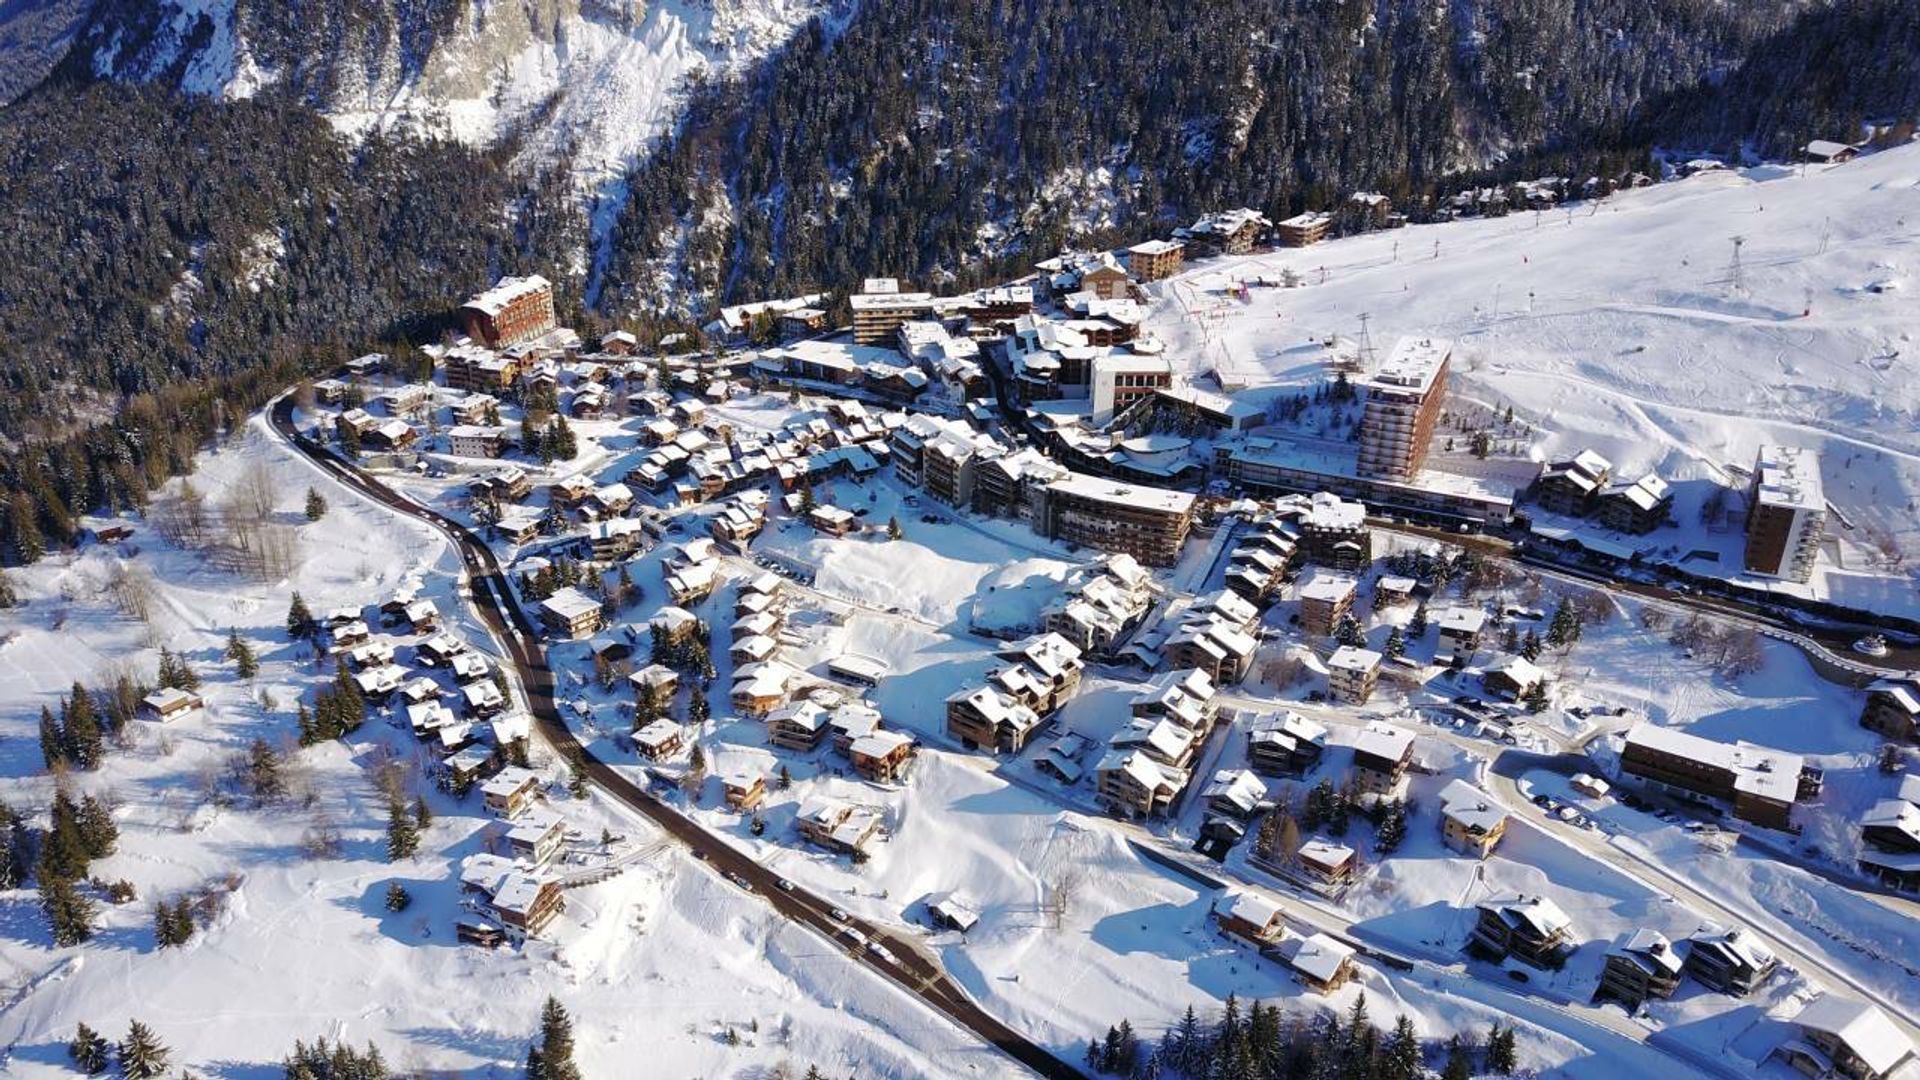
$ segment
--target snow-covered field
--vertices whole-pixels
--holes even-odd
[[[1840,167],[1762,167],[1704,174],[1553,211],[1382,232],[1301,249],[1203,261],[1149,290],[1159,294],[1152,325],[1197,377],[1219,369],[1247,383],[1253,400],[1324,377],[1322,340],[1368,336],[1382,356],[1401,335],[1446,337],[1455,343],[1454,397],[1514,409],[1544,431],[1535,453],[1556,459],[1592,446],[1629,478],[1655,468],[1685,491],[1689,481],[1731,481],[1764,441],[1818,448],[1828,498],[1840,510],[1843,566],[1826,570],[1823,588],[1834,600],[1884,610],[1915,608],[1911,570],[1889,567],[1878,548],[1887,543],[1911,558],[1920,551],[1920,343],[1920,308],[1912,298],[1920,283],[1920,145],[1882,152]],[[1272,282],[1236,299],[1232,286],[1262,279]],[[1303,284],[1290,290],[1277,284],[1290,270]],[[1741,237],[1738,278],[1732,270],[1735,237]]]

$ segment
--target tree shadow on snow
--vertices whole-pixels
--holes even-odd
[[[414,946],[460,948],[449,909],[443,904],[433,902],[436,893],[446,890],[449,882],[401,877],[397,875],[375,880],[358,896],[345,896],[334,901],[336,905],[359,914],[376,923],[381,934],[403,945]],[[398,912],[390,911],[385,904],[389,885],[398,882],[413,899],[408,908]]]

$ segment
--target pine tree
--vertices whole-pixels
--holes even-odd
[[[1504,631],[1502,645],[1504,651],[1510,654],[1517,653],[1520,646],[1520,639],[1517,624],[1509,622]]]
[[[107,1070],[109,1064],[110,1048],[104,1037],[83,1022],[77,1025],[75,1036],[67,1049],[76,1070],[86,1075],[97,1075]]]
[[[18,607],[20,602],[12,579],[6,572],[0,570],[0,609]]]
[[[77,888],[71,879],[43,875],[39,885],[39,894],[41,906],[49,921],[53,943],[60,947],[79,945],[91,939],[94,933],[95,910],[92,901],[78,892]]]
[[[317,628],[314,618],[299,592],[295,590],[291,597],[286,626],[289,636],[296,640],[306,639],[312,636]]]
[[[118,831],[110,810],[104,802],[91,794],[82,798],[76,817],[76,826],[81,844],[88,860],[107,857],[113,853],[117,845]]]
[[[286,794],[286,782],[281,770],[280,757],[263,738],[256,738],[249,748],[247,766],[248,785],[255,799],[263,804],[276,802]]]
[[[1474,1073],[1470,1054],[1457,1035],[1449,1039],[1447,1060],[1441,1075],[1442,1080],[1471,1080]]]
[[[51,823],[41,845],[39,875],[43,879],[50,877],[71,881],[85,876],[87,860],[87,846],[80,825],[80,809],[65,786],[57,787],[50,813]]]
[[[888,537],[890,541],[897,541],[902,539],[903,533],[897,516],[890,516],[887,528]]]
[[[42,705],[39,727],[39,742],[46,768],[51,771],[67,767],[70,763],[67,758],[64,739],[59,726],[50,710]]]
[[[177,944],[184,944],[191,940],[196,930],[192,904],[190,898],[182,897],[175,905],[172,913],[171,930]]]
[[[1385,1046],[1380,1075],[1380,1080],[1419,1080],[1424,1071],[1421,1047],[1410,1018],[1403,1013],[1399,1018],[1394,1029]]]
[[[776,772],[776,786],[778,790],[787,790],[791,788],[792,778],[790,771],[783,762]]]
[[[315,725],[314,718],[303,701],[297,704],[297,713],[296,717],[299,745],[303,747],[315,745],[322,739],[318,730]]]
[[[432,812],[423,795],[415,797],[412,810],[416,828],[423,831],[431,827],[433,820]]]
[[[1578,634],[1577,622],[1570,606],[1564,598],[1559,603],[1551,620],[1546,638],[1546,644],[1551,647],[1564,650],[1570,648]]]
[[[256,676],[258,669],[257,659],[250,645],[238,634],[237,630],[232,630],[230,634],[224,654],[227,659],[235,664],[235,669],[240,678],[250,680]]]
[[[318,522],[328,512],[328,504],[324,497],[313,487],[309,487],[306,495],[304,512],[307,520],[311,522]]]
[[[412,858],[417,852],[419,844],[418,832],[413,819],[402,802],[396,799],[390,801],[386,851],[389,861],[394,862]]]
[[[170,1055],[169,1051],[146,1025],[138,1021],[132,1021],[127,1035],[118,1046],[118,1059],[120,1071],[127,1080],[150,1080],[164,1075]]]
[[[385,895],[385,906],[388,911],[397,913],[405,910],[411,903],[411,895],[400,882],[395,881],[390,883]]]
[[[1543,650],[1543,644],[1537,632],[1530,627],[1520,649],[1520,655],[1530,662],[1538,660]]]
[[[67,759],[74,767],[89,771],[97,769],[104,756],[104,739],[97,712],[90,693],[82,684],[75,682],[70,694],[63,706],[61,736]]]
[[[1341,617],[1334,630],[1334,636],[1337,642],[1343,646],[1362,647],[1365,643],[1365,635],[1360,623],[1354,616],[1349,613]]]
[[[540,1024],[540,1057],[542,1069],[539,1075],[546,1080],[581,1080],[582,1074],[573,1059],[574,1039],[571,1018],[555,997],[549,996],[543,1007]],[[529,1077],[533,1075],[530,1055]]]
[[[1427,606],[1424,600],[1419,602],[1407,626],[1407,632],[1409,637],[1414,640],[1420,640],[1428,630],[1429,618]]]
[[[1536,680],[1529,684],[1523,696],[1523,702],[1527,711],[1533,714],[1540,713],[1548,707],[1549,702],[1545,680]]]
[[[177,934],[174,909],[163,901],[155,904],[153,911],[154,931],[156,946],[162,950],[182,944]]]
[[[18,562],[24,565],[36,562],[45,555],[46,547],[31,496],[23,491],[14,495],[8,520]]]
[[[1406,643],[1403,631],[1396,625],[1390,632],[1383,646],[1383,655],[1388,659],[1396,659],[1404,655]]]
[[[1489,1035],[1487,1046],[1485,1065],[1488,1071],[1502,1076],[1511,1075],[1518,1066],[1515,1030],[1511,1027],[1503,1027],[1496,1023]]]

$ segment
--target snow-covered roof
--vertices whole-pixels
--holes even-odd
[[[1245,769],[1225,769],[1216,771],[1201,793],[1203,798],[1228,802],[1244,813],[1252,813],[1267,797],[1266,785],[1257,774]]]
[[[1303,843],[1297,853],[1300,860],[1309,864],[1331,870],[1335,870],[1346,865],[1355,857],[1356,853],[1353,848],[1316,837]]]
[[[1440,614],[1437,624],[1442,633],[1455,634],[1478,634],[1484,627],[1488,614],[1481,608],[1450,608]]]
[[[494,286],[471,297],[463,306],[495,316],[511,303],[530,295],[551,289],[551,282],[539,275],[530,275],[525,277],[508,277],[500,279]]]
[[[1235,894],[1227,910],[1231,916],[1257,927],[1268,927],[1282,912],[1281,905],[1267,894],[1251,890],[1245,890]]]
[[[1324,530],[1349,531],[1361,528],[1365,525],[1366,507],[1360,501],[1342,499],[1339,495],[1329,492],[1319,492],[1314,494],[1303,522],[1309,528]]]
[[[651,748],[657,748],[678,740],[681,735],[681,727],[674,719],[662,718],[653,721],[632,734],[636,745]]]
[[[1355,954],[1354,948],[1324,933],[1316,933],[1300,940],[1299,944],[1291,949],[1287,961],[1293,968],[1313,981],[1324,984],[1332,982]]]
[[[1399,391],[1411,390],[1423,393],[1427,390],[1451,353],[1451,342],[1445,339],[1426,337],[1404,337],[1397,342],[1382,365],[1367,381],[1367,385]]]
[[[1468,829],[1489,833],[1507,818],[1504,809],[1490,795],[1462,779],[1456,778],[1448,783],[1439,794],[1443,817],[1461,822]]]
[[[1914,1044],[1881,1010],[1871,1004],[1824,992],[1809,1002],[1792,1021],[1802,1028],[1831,1035],[1859,1057],[1875,1075],[1885,1075],[1915,1053]]]
[[[1810,448],[1767,444],[1760,449],[1756,462],[1757,483],[1756,498],[1760,505],[1792,509],[1817,511],[1824,509],[1825,503],[1818,454]]]
[[[1137,484],[1130,484],[1079,473],[1070,473],[1067,477],[1047,485],[1050,492],[1144,510],[1180,514],[1190,513],[1195,499],[1192,493]]]
[[[890,730],[876,730],[857,738],[850,744],[849,755],[854,757],[885,758],[902,748],[912,746],[915,740],[905,732]]]
[[[1694,762],[1723,769],[1733,774],[1735,791],[1783,802],[1795,802],[1804,760],[1801,755],[1767,748],[1744,742],[1724,743],[1641,720],[1625,734],[1628,745],[1640,745]]]
[[[1570,928],[1571,920],[1553,900],[1539,896],[1512,896],[1491,898],[1478,904],[1481,909],[1497,912],[1504,921],[1511,925],[1526,924],[1540,938],[1549,938]]]
[[[563,621],[570,623],[579,618],[598,611],[600,607],[599,603],[576,588],[569,586],[558,590],[540,604],[542,609]]]
[[[1327,661],[1329,669],[1364,673],[1376,670],[1385,658],[1377,651],[1351,646],[1340,646]]]
[[[1831,158],[1852,150],[1855,148],[1845,143],[1828,140],[1816,139],[1808,142],[1805,147],[1805,152],[1811,156],[1822,158]]]
[[[1415,739],[1413,733],[1377,721],[1368,723],[1357,735],[1352,746],[1356,754],[1362,753],[1390,761],[1397,761],[1410,751]]]
[[[1653,974],[1678,975],[1682,966],[1682,959],[1666,936],[1651,928],[1642,928],[1637,930],[1624,942],[1609,950],[1609,955],[1623,957]]]
[[[1310,600],[1328,603],[1337,603],[1351,596],[1357,587],[1357,581],[1349,575],[1325,572],[1315,569],[1297,586],[1297,594],[1302,601]]]

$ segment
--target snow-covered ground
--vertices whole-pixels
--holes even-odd
[[[1920,406],[1916,240],[1920,235],[1920,145],[1881,152],[1840,167],[1763,167],[1706,174],[1548,212],[1402,229],[1270,253],[1206,260],[1149,289],[1160,297],[1150,323],[1197,377],[1219,370],[1248,385],[1255,402],[1324,377],[1322,340],[1368,336],[1381,356],[1402,336],[1443,336],[1455,342],[1452,387],[1455,399],[1513,408],[1543,430],[1535,454],[1560,459],[1589,446],[1608,456],[1627,479],[1653,468],[1678,484],[1682,526],[1694,525],[1685,495],[1694,482],[1734,483],[1762,442],[1818,448],[1828,498],[1846,519],[1839,526],[1841,566],[1825,565],[1824,596],[1881,611],[1916,609],[1910,564],[1920,545]],[[1889,565],[1881,546],[1905,553],[1905,564]],[[1236,298],[1235,283],[1269,281]],[[1289,271],[1303,283],[1291,289],[1277,285]],[[1738,280],[1731,268],[1740,236]]]

